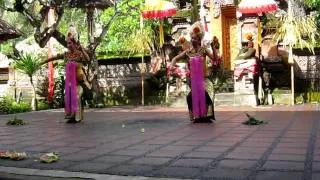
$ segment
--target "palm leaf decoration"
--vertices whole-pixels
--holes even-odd
[[[250,125],[254,125],[267,124],[267,122],[260,120],[257,119],[247,113],[245,113],[248,118],[248,120],[244,122],[243,123],[243,124]]]
[[[33,96],[32,105],[32,109],[35,110],[37,109],[36,94],[36,92],[33,80],[33,74],[34,76],[36,72],[41,69],[41,64],[40,60],[37,56],[29,54],[19,53],[18,57],[15,59],[14,60],[14,68],[25,74],[29,77],[30,82],[33,88]]]
[[[292,18],[289,13],[285,13],[279,20],[276,28],[276,32],[273,38],[278,44],[278,42],[282,42],[285,46],[297,47],[302,48],[307,48],[312,52],[314,51],[314,47],[316,43],[316,39],[319,35],[319,32],[317,30],[317,26],[315,18],[312,16],[299,17],[299,16]]]
[[[303,48],[308,48],[310,52],[314,53],[314,48],[316,45],[316,39],[319,38],[319,33],[316,22],[315,16],[308,16],[303,13],[299,12],[299,8],[297,9],[296,7],[299,2],[298,0],[288,0],[288,8],[287,12],[282,15],[278,21],[276,28],[276,32],[273,38],[277,43],[282,42],[284,46],[289,47],[289,51],[288,62],[291,66],[291,102],[293,106],[295,104],[294,85],[294,66],[293,49],[298,47]]]
[[[140,54],[144,54],[150,52],[152,44],[152,40],[154,37],[153,33],[150,31],[146,29],[141,29],[134,33],[129,37],[128,45],[127,43],[127,45],[131,52],[129,53],[133,54],[137,53]]]

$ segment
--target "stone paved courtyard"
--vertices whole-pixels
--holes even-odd
[[[84,122],[77,124],[65,124],[63,117],[63,110],[55,110],[18,114],[17,117],[25,119],[29,124],[17,127],[6,126],[6,121],[14,115],[0,115],[0,150],[7,150],[26,151],[29,158],[22,161],[0,160],[0,167],[10,167],[52,170],[61,170],[71,172],[84,172],[100,174],[189,179],[244,179],[257,180],[274,179],[285,180],[320,179],[320,154],[319,127],[320,113],[318,105],[302,106],[279,106],[262,108],[242,107],[218,107],[216,113],[217,122],[210,124],[193,124],[188,121],[187,111],[183,108],[141,107],[107,108],[103,109],[90,110],[86,113]],[[44,164],[37,161],[41,153],[58,152],[61,158],[58,162],[50,164]],[[247,119],[244,111],[258,119],[267,121],[267,124],[256,126],[248,126],[241,123]]]

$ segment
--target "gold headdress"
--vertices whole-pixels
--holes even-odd
[[[68,30],[66,38],[67,40],[68,38],[70,39],[73,38],[77,43],[79,40],[79,36],[76,29],[72,24],[69,28],[69,32]]]
[[[201,23],[200,21],[196,22],[190,27],[190,35],[194,33],[195,34],[197,34],[202,40],[205,34],[205,29]]]

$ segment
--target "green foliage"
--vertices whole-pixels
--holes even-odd
[[[178,10],[177,13],[172,17],[187,17],[185,18],[190,17],[191,17],[193,12],[192,10]]]
[[[82,44],[86,44],[88,41],[87,37],[88,33],[86,19],[86,14],[84,10],[75,8],[69,9],[65,8],[64,16],[63,16],[59,26],[59,31],[63,33],[63,34],[67,34],[71,25],[73,25],[77,29],[79,36],[80,41]]]
[[[12,125],[19,126],[27,124],[23,119],[18,119],[15,115],[14,119],[7,120],[9,121],[5,124],[9,125]]]
[[[320,0],[305,0],[303,1],[306,6],[310,8],[314,8],[318,10],[319,12],[320,10],[319,11],[320,5]]]
[[[120,55],[122,51],[129,51],[125,45],[129,41],[128,37],[130,37],[132,33],[140,29],[140,12],[139,8],[143,2],[142,0],[132,0],[125,3],[121,3],[117,6],[119,7],[122,13],[127,15],[122,15],[117,17],[112,24],[107,34],[106,38],[104,38],[102,44],[98,48],[97,52],[118,52]],[[112,7],[110,7],[101,14],[99,18],[101,22],[98,23],[102,24],[107,24],[111,19],[116,10]],[[136,7],[133,10],[132,7]]]
[[[159,45],[159,29],[160,21],[157,19],[143,19],[143,30],[141,30],[141,26],[140,21],[141,13],[140,8],[144,2],[143,0],[131,0],[127,2],[124,1],[118,5],[120,9],[119,15],[113,22],[107,34],[106,38],[104,38],[101,44],[96,51],[104,54],[123,55],[124,52],[130,52],[124,55],[132,56],[137,53],[147,53],[151,51],[155,51]],[[115,13],[115,9],[112,7],[107,9],[102,13],[98,17],[100,21],[100,26],[109,22]],[[165,21],[164,27],[164,31],[166,34],[170,33],[171,27],[169,23]]]
[[[310,89],[306,94],[305,100],[307,103],[318,102],[319,104],[320,100],[320,92],[313,90]]]
[[[26,54],[20,53],[18,57],[15,59],[14,60],[14,68],[29,76],[31,78],[37,71],[41,69],[41,64],[40,60],[37,56],[30,54]]]
[[[50,108],[49,104],[45,101],[38,101],[38,106],[37,110],[46,110]]]
[[[248,118],[248,120],[244,122],[243,123],[243,124],[248,125],[254,125],[267,124],[267,122],[260,120],[257,119],[253,117],[246,113],[245,113]]]
[[[7,97],[3,97],[5,98],[0,99],[0,111],[4,113],[9,114],[19,113],[31,111],[31,107],[29,103],[22,102],[20,103],[15,102],[12,98]]]
[[[56,67],[56,68],[58,72],[58,78],[55,78],[54,96],[54,107],[56,108],[60,108],[64,107],[64,93],[65,79],[64,74],[65,74],[64,70],[64,66],[61,64],[57,66]]]

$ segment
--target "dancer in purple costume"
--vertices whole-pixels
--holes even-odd
[[[187,83],[191,88],[191,92],[187,96],[187,101],[189,112],[190,120],[194,122],[194,123],[199,122],[211,122],[215,119],[213,103],[209,95],[205,89],[206,64],[205,61],[206,55],[210,58],[215,61],[217,60],[217,55],[214,50],[213,53],[209,52],[206,48],[201,45],[201,42],[204,35],[204,31],[199,22],[196,22],[191,28],[190,37],[191,35],[191,46],[175,57],[172,60],[171,66],[175,66],[175,62],[185,57],[189,58],[188,62],[188,66],[190,70],[190,75],[187,79]]]
[[[83,86],[87,86],[89,85],[84,85],[85,81],[85,77],[84,75],[82,63],[90,60],[89,56],[87,52],[80,44],[78,40],[77,33],[74,27],[71,26],[66,38],[67,44],[68,52],[61,54],[59,54],[44,61],[43,64],[45,64],[51,61],[59,60],[60,59],[64,59],[66,63],[65,72],[66,72],[65,81],[65,118],[69,120],[67,122],[71,123],[76,122],[80,122],[83,118],[83,109],[82,102]]]

